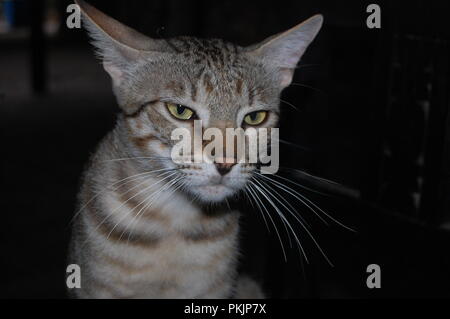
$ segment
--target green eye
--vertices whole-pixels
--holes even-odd
[[[194,111],[187,107],[180,104],[168,103],[166,103],[166,106],[171,114],[173,116],[178,119],[183,120],[189,120],[193,117],[194,113]]]
[[[248,114],[244,117],[244,121],[246,124],[255,126],[260,124],[263,123],[267,116],[267,111],[257,111]]]

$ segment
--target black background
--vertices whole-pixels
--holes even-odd
[[[325,196],[309,191],[304,193],[331,215],[357,231],[352,233],[331,222],[328,228],[303,207],[299,207],[301,214],[313,224],[312,232],[336,267],[330,267],[307,235],[298,229],[311,263],[302,267],[297,249],[289,248],[286,264],[274,231],[267,232],[258,212],[246,207],[243,220],[244,258],[241,268],[262,282],[268,295],[274,297],[366,298],[391,297],[450,297],[450,234],[443,227],[450,222],[449,202],[450,182],[448,98],[449,86],[449,29],[447,24],[450,5],[447,1],[377,1],[381,8],[382,28],[378,30],[366,28],[366,1],[135,1],[89,1],[99,9],[142,32],[154,37],[186,35],[223,38],[245,46],[293,26],[316,13],[323,13],[325,20],[324,27],[301,61],[293,82],[307,86],[294,85],[286,89],[282,98],[300,110],[295,112],[286,102],[282,106],[281,138],[300,146],[282,145],[282,166],[298,168],[345,185],[330,191],[336,196]],[[66,253],[79,179],[83,166],[99,141],[113,126],[118,108],[111,92],[109,78],[95,58],[84,31],[62,27],[57,37],[44,39],[37,27],[49,1],[20,1],[24,9],[19,21],[28,33],[22,37],[0,35],[0,129],[2,139],[1,174],[2,188],[0,246],[1,255],[0,296],[10,298],[65,298]],[[377,263],[382,269],[382,289],[371,290],[366,287],[366,266]],[[61,20],[65,22],[67,1],[53,1],[59,9]]]

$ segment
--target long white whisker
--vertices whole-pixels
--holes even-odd
[[[265,224],[268,231],[270,234],[270,229],[263,211],[259,203],[254,199],[252,201],[252,198],[250,197],[251,193],[250,195],[248,188],[248,186],[247,184],[244,188],[244,193],[247,197],[248,198],[251,205],[254,210],[255,208],[253,204],[253,201],[255,200],[255,204],[259,207],[256,209],[260,212]]]
[[[310,206],[306,204],[308,203],[312,206],[317,209],[323,214],[331,220],[342,227],[350,231],[355,232],[357,232],[356,231],[349,227],[343,224],[333,217],[327,213],[317,205],[308,198],[300,193],[294,190],[279,182],[269,178],[265,175],[263,176],[273,183],[277,184],[281,187],[286,188],[286,187],[292,190],[295,193],[289,192],[292,196],[293,196],[300,200],[297,196],[294,195],[294,193],[298,195],[300,197],[305,201],[304,203],[307,207],[311,207]],[[286,178],[279,176],[277,176],[277,177],[297,185],[297,183],[293,182]],[[310,208],[318,217],[326,223],[315,210]],[[287,192],[289,191],[285,189],[286,193]]]
[[[129,176],[113,183],[113,184],[106,186],[104,190],[98,192],[93,196],[80,208],[78,210],[74,215],[71,220],[70,223],[72,223],[79,214],[95,199],[102,194],[106,192],[111,188],[109,187],[117,186],[112,190],[115,191],[124,185],[137,180],[138,179],[145,177],[154,173],[165,171],[172,171],[177,169],[168,168],[164,168],[166,169],[161,169],[149,171],[144,172]]]
[[[298,112],[300,112],[300,111],[296,106],[289,102],[280,98],[280,100],[281,102],[286,104],[290,106],[295,110]]]
[[[300,213],[298,213],[296,209],[276,190],[263,180],[259,181],[264,184],[269,190],[277,195],[278,195],[278,202],[287,210],[291,212],[294,216],[297,220],[297,218],[301,219],[301,222],[305,224],[308,228],[312,228],[311,227],[307,221],[302,217]],[[280,189],[281,189],[278,185],[273,185]],[[281,202],[280,201],[281,198],[284,202],[285,203]],[[272,197],[277,198],[276,195]]]
[[[137,196],[141,193],[149,189],[155,185],[176,174],[177,174],[177,170],[176,172],[172,172],[169,176],[164,177],[163,179],[159,180],[151,185],[146,187],[136,194],[128,199],[105,216],[103,220],[95,227],[94,232],[100,228],[109,218],[113,216],[115,212],[128,202],[128,201]],[[112,232],[117,226],[120,222],[120,220],[118,224],[117,222],[114,227],[108,235],[108,239]],[[164,172],[160,174],[156,177],[159,177],[166,174],[171,172]],[[134,188],[144,183],[146,181],[144,181],[132,187]],[[83,245],[81,246],[83,246],[87,243],[89,238],[87,238]],[[127,193],[133,189],[129,189],[126,193]]]
[[[181,182],[181,177],[178,178],[171,182],[166,183],[166,185],[162,188],[157,191],[144,200],[144,201],[148,201],[139,211],[132,220],[125,228],[119,238],[119,240],[131,225],[132,228],[134,224],[138,223],[141,218],[142,218],[143,212],[144,212],[149,208],[150,208],[157,196],[157,195],[173,186],[175,186],[173,190],[171,192],[167,197],[168,198],[174,194],[180,187],[180,185],[176,185],[180,180]],[[132,230],[131,230],[128,236],[127,243],[128,244],[132,234]],[[141,202],[139,205],[135,207],[135,208],[142,204]],[[181,186],[183,183],[182,181]]]
[[[318,249],[326,260],[331,266],[334,266],[318,243],[315,238],[312,234],[300,219],[298,219],[296,215],[289,210],[287,211],[298,221],[302,228],[306,231],[309,236],[313,241]],[[260,183],[256,180],[255,180],[264,190],[279,202],[282,204],[276,197],[267,190],[262,183]]]
[[[272,179],[262,174],[261,174],[263,178],[267,179],[270,182],[274,185],[283,190],[295,198],[312,211],[325,225],[329,226],[328,222],[318,214],[314,207],[309,205],[304,196],[304,195],[300,194],[290,187]],[[260,176],[258,172],[257,174]],[[276,176],[279,177],[281,176]]]
[[[292,83],[289,85],[298,86],[299,86],[314,90],[314,91],[322,93],[326,93],[322,90],[309,85],[298,83]]]
[[[310,152],[311,150],[310,148],[293,143],[294,142],[287,141],[283,139],[273,139],[271,140],[277,141],[283,144],[289,145],[302,150],[305,151]]]
[[[300,241],[297,235],[289,222],[278,208],[270,198],[258,185],[254,184],[253,185],[266,199],[272,206],[276,211],[280,218],[285,221],[286,225],[288,226],[292,233],[298,246],[300,252],[304,257],[306,262],[309,263],[309,262],[308,258]]]
[[[169,178],[170,178],[178,173],[176,172],[175,172],[168,176],[167,176],[160,180],[146,187],[134,195],[130,197],[124,202],[112,211],[113,212],[106,217],[105,216],[104,222],[110,216],[111,216],[119,209],[132,199],[141,194],[147,191],[152,187]],[[107,237],[108,238],[119,224],[126,218],[127,214],[124,214],[120,221],[115,224],[115,225],[111,230]],[[137,205],[139,207],[142,202],[141,203]],[[135,207],[131,210],[133,211],[136,206]]]
[[[174,181],[170,181],[168,182],[155,192],[150,194],[131,210],[130,213],[131,213],[140,206],[142,205],[142,206],[139,210],[132,218],[132,219],[124,229],[121,234],[119,238],[120,239],[121,239],[123,235],[127,230],[127,229],[135,223],[137,223],[139,219],[140,221],[141,216],[153,203],[155,198],[160,194],[166,190],[170,188],[170,187],[173,183],[178,181],[176,178]],[[131,232],[128,237],[128,239],[127,243],[128,243],[130,238]]]
[[[252,181],[249,181],[249,191],[252,195],[254,197],[255,201],[259,201],[259,202],[266,212],[273,225],[280,243],[284,257],[286,263],[287,261],[287,257],[286,253],[281,236],[280,235],[277,227],[274,221],[267,208],[262,201],[257,195],[256,191],[253,188],[253,186],[257,186],[253,184]]]
[[[287,181],[301,188],[311,192],[319,194],[325,196],[329,196],[331,195],[314,189],[299,183],[293,181],[285,178],[279,175],[271,175],[273,176]],[[281,167],[280,168],[280,169],[285,170],[285,168]]]
[[[286,224],[282,218],[281,220],[286,231],[287,236],[288,235],[289,245],[292,249],[292,246],[293,248],[291,236],[289,231],[286,225]],[[254,174],[253,179],[256,183],[257,181],[257,176],[255,175]],[[285,208],[287,207],[283,205]]]

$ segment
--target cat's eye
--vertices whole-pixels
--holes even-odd
[[[184,105],[171,103],[166,103],[166,106],[169,111],[171,115],[178,119],[183,120],[189,120],[193,118],[195,114],[194,111]]]
[[[246,115],[244,118],[244,122],[249,125],[255,126],[260,124],[264,122],[267,116],[267,111],[256,111]]]

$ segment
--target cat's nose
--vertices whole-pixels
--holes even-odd
[[[215,163],[217,171],[219,172],[219,174],[223,176],[230,172],[232,168],[236,163],[234,162],[232,163]]]

